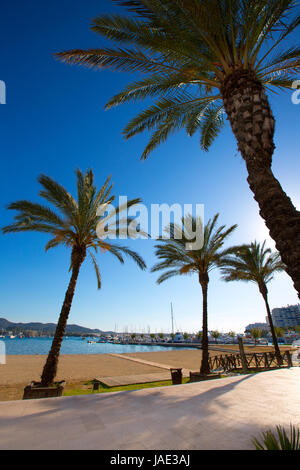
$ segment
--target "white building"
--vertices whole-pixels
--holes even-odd
[[[245,327],[245,331],[251,331],[252,329],[256,329],[269,331],[270,330],[269,323],[265,323],[258,322],[250,324]]]
[[[297,305],[289,305],[286,307],[276,308],[272,309],[272,318],[274,326],[285,328],[286,327],[293,327],[299,325],[300,325],[300,304],[295,304]]]

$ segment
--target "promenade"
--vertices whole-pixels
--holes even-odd
[[[214,449],[253,449],[251,439],[262,431],[280,424],[288,427],[290,423],[300,427],[300,367],[289,368],[204,382],[126,392],[120,392],[36,400],[0,402],[0,449],[111,449],[115,450],[136,449]]]

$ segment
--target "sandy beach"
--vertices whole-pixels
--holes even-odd
[[[61,355],[59,362],[57,380],[65,380],[68,382],[78,382],[86,380],[90,380],[97,377],[112,377],[117,376],[160,373],[164,373],[165,369],[151,365],[138,362],[134,362],[125,358],[128,354],[123,354],[124,358],[108,354],[90,354],[77,355]],[[45,355],[9,355],[6,357],[7,363],[4,365],[0,365],[0,400],[6,400],[15,398],[15,389],[19,391],[32,380],[39,380],[46,357]],[[197,350],[180,350],[176,351],[168,351],[131,354],[135,357],[159,364],[169,365],[171,367],[181,367],[190,368],[191,370],[199,368],[201,357],[201,351]]]
[[[113,377],[131,375],[138,375],[166,373],[166,366],[173,367],[179,367],[190,370],[199,370],[201,359],[201,350],[179,350],[175,351],[162,351],[135,353],[128,353],[119,355],[107,354],[103,354],[61,355],[59,362],[57,380],[65,380],[74,383],[100,377]],[[21,399],[23,387],[31,381],[40,379],[41,372],[46,359],[46,355],[8,355],[6,358],[7,363],[4,365],[0,364],[0,400]],[[272,348],[260,347],[255,347],[256,351],[263,351]],[[211,350],[210,355],[222,354],[222,352]],[[137,358],[140,362],[130,360],[130,358]],[[246,352],[254,351],[253,347],[246,350]]]
[[[159,371],[156,367],[152,367],[113,356],[109,354],[90,354],[77,355],[61,355],[59,362],[57,380],[62,380],[62,379],[74,381],[85,380],[89,380],[99,376],[111,376],[152,373]],[[46,357],[45,355],[11,355],[7,357],[7,365],[0,365],[0,386],[5,385],[19,384],[33,380],[39,380]]]

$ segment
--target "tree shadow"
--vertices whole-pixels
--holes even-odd
[[[34,428],[40,432],[38,439],[42,440],[55,429],[67,446],[72,442],[72,436],[68,435],[68,429],[73,428],[72,432],[80,444],[84,438],[85,445],[89,445],[88,436],[93,440],[94,432],[99,434],[98,445],[102,448],[125,448],[131,442],[152,443],[153,448],[168,448],[168,442],[176,442],[186,448],[188,435],[190,441],[216,448],[222,448],[221,442],[228,442],[227,446],[236,445],[229,439],[244,436],[244,442],[249,443],[249,432],[259,430],[240,418],[230,421],[231,411],[236,405],[245,411],[251,400],[251,395],[248,403],[235,403],[230,395],[227,402],[222,398],[244,383],[252,380],[254,373],[228,379],[224,378],[181,385],[160,387],[109,393],[100,393],[42,400],[34,400],[35,403],[24,403],[24,414],[16,417],[8,416],[0,418],[0,429],[5,430],[2,434],[7,438],[2,441],[1,447],[15,439],[20,440],[23,431]],[[115,437],[108,444],[105,439],[108,434]],[[220,438],[220,442],[210,439],[210,434]],[[217,426],[219,416],[221,427]],[[22,407],[18,401],[18,406]]]

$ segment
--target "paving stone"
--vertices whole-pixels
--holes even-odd
[[[252,438],[260,433],[279,424],[288,427],[291,423],[300,426],[300,366],[294,368],[188,384],[131,391],[36,400],[0,402],[0,449],[125,449],[212,449],[253,449]]]

